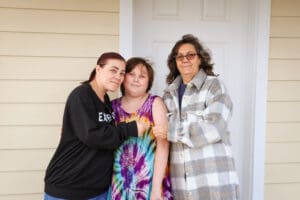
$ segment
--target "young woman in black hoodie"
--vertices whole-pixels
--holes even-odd
[[[101,55],[98,60],[95,68],[92,72],[89,79],[73,90],[69,96],[66,103],[64,113],[61,139],[55,153],[48,166],[45,177],[45,200],[65,199],[78,200],[88,199],[97,200],[106,199],[108,189],[111,182],[113,162],[113,152],[120,144],[130,136],[141,136],[148,126],[142,122],[138,122],[134,121],[115,125],[114,114],[111,107],[111,103],[107,93],[109,91],[116,91],[122,83],[125,73],[125,60],[120,54],[113,52],[108,52]]]

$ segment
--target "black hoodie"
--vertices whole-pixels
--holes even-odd
[[[47,168],[45,178],[45,192],[52,196],[66,199],[79,200],[91,198],[101,194],[107,190],[111,182],[113,163],[113,151],[129,136],[137,136],[137,129],[136,122],[125,123],[121,123],[115,126],[114,115],[108,95],[105,95],[105,103],[100,100],[89,84],[83,84],[74,89],[71,93],[66,103],[63,120],[63,125],[61,139],[56,151]]]

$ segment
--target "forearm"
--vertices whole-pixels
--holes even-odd
[[[103,122],[105,123],[100,123],[94,126],[88,125],[82,125],[82,123],[79,127],[76,123],[74,126],[75,133],[80,140],[85,144],[91,148],[98,149],[115,149],[129,136],[136,136],[137,129],[136,127],[136,123],[134,122],[118,124],[118,126],[116,126]],[[92,127],[94,128],[89,128]]]
[[[161,192],[163,179],[164,178],[168,161],[169,148],[169,144],[167,140],[165,139],[157,139],[157,144],[155,157],[154,166],[154,173],[152,183],[152,189],[151,193],[154,194],[160,194],[161,196],[162,190]]]
[[[211,122],[203,120],[199,120],[194,122],[190,122],[187,128],[190,136],[192,139],[195,147],[198,147],[219,142],[223,139],[227,132],[227,123],[221,118],[220,118],[213,122]]]
[[[185,114],[186,116],[185,120],[181,122],[182,132],[190,137],[194,147],[199,147],[207,144],[211,144],[216,143],[223,139],[227,137],[228,132],[227,127],[228,129],[228,121],[230,120],[232,112],[232,107],[231,102],[228,96],[224,94],[219,95],[215,96],[210,100],[206,102],[207,107],[205,109],[196,111],[187,111]]]
[[[160,98],[156,98],[153,104],[153,117],[155,126],[153,128],[153,133],[157,136],[156,138],[156,142],[157,142],[155,155],[154,166],[154,172],[152,182],[151,200],[161,200],[162,198],[162,184],[164,176],[165,176],[167,164],[168,163],[169,145],[167,139],[163,139],[162,135],[166,135],[168,125],[167,114],[167,110],[163,102]],[[157,131],[155,127],[159,127]],[[157,135],[156,135],[156,133],[161,133]]]

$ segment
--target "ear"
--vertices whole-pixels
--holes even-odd
[[[97,65],[95,66],[96,72],[99,72],[101,69],[100,65]]]

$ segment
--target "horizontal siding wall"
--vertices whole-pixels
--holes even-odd
[[[45,170],[58,143],[60,136],[63,111],[66,99],[72,89],[82,81],[87,79],[96,62],[99,55],[105,51],[119,51],[119,0],[113,0],[17,0],[0,0],[0,7],[0,114],[0,200],[42,200],[44,184],[43,180]]]
[[[300,159],[299,155],[300,149],[300,74],[300,1],[294,0],[272,0],[271,32],[270,45],[270,56],[268,90],[267,121],[265,173],[265,200],[291,200],[299,198],[300,182]]]

